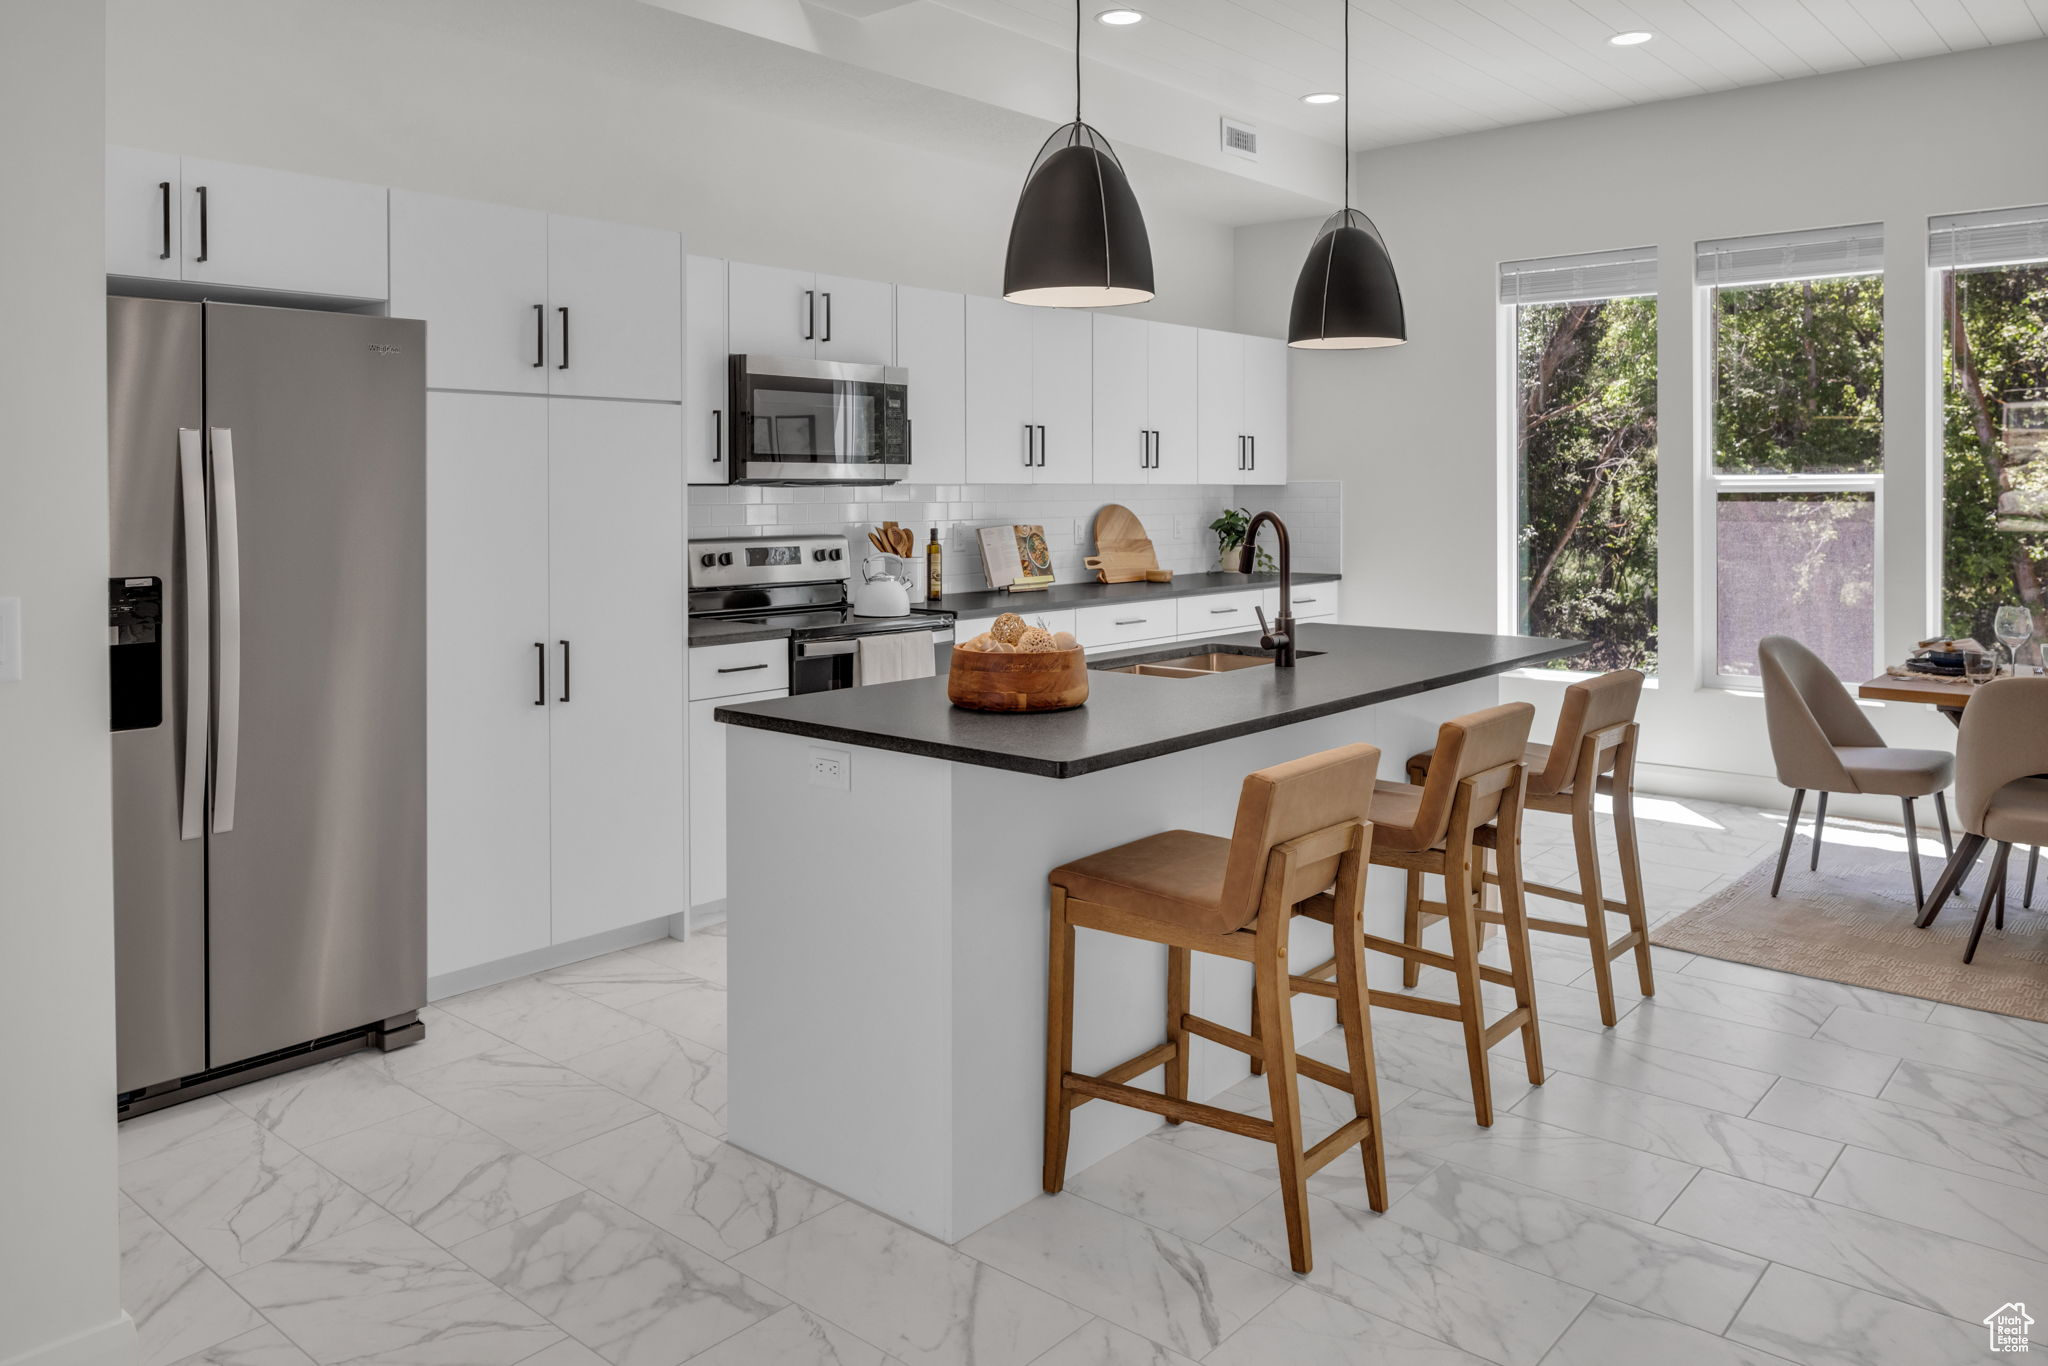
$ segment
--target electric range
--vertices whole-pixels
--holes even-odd
[[[790,634],[789,680],[791,694],[811,693],[855,686],[858,642],[862,637],[914,631],[933,632],[935,650],[951,648],[954,614],[941,608],[915,608],[903,616],[863,617],[854,615],[847,591],[854,564],[844,536],[806,536],[780,538],[703,539],[690,541],[688,613],[692,621],[717,621],[787,630]]]

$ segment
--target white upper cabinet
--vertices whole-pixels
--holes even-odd
[[[428,323],[427,383],[432,388],[539,394],[548,389],[548,215],[542,212],[395,189],[390,199],[391,311],[396,316],[422,318]]]
[[[1093,446],[1092,415],[1092,332],[1090,315],[1078,310],[1013,305],[1031,314],[1034,423],[1038,428],[1039,452],[1035,482],[1081,484],[1092,482]]]
[[[1198,358],[1196,329],[1183,325],[1153,322],[1147,324],[1149,335],[1148,387],[1150,399],[1150,425],[1154,432],[1151,481],[1158,483],[1192,484],[1198,481],[1197,415],[1198,399]]]
[[[1285,484],[1289,478],[1288,348],[1282,340],[1248,335],[1245,340],[1245,432],[1248,438],[1248,470],[1243,482],[1258,484]]]
[[[872,364],[889,364],[895,352],[893,287],[887,284],[732,261],[728,267],[728,321],[732,353],[791,358],[810,358]]]
[[[1106,484],[1143,482],[1192,483],[1196,481],[1197,340],[1193,328],[1100,312],[1093,316],[1094,481]]]
[[[1035,424],[1033,314],[1042,311],[992,298],[971,295],[965,302],[966,345],[965,368],[968,481],[976,483],[1030,483],[1036,480],[1038,449]]]
[[[691,256],[686,259],[684,324],[685,392],[683,437],[686,478],[690,484],[723,484],[729,482],[726,417],[729,390],[727,264],[723,259]]]
[[[387,192],[383,187],[186,157],[181,159],[180,278],[185,282],[378,301],[388,297]]]
[[[821,360],[888,365],[896,353],[895,288],[892,284],[820,274],[814,282],[820,310],[816,357]]]
[[[1204,330],[1198,333],[1197,480],[1204,483],[1283,484],[1288,479],[1287,347],[1278,339]]]
[[[959,293],[900,286],[896,290],[895,363],[908,370],[911,482],[922,484],[957,484],[967,481],[966,448],[965,297]]]
[[[1248,339],[1241,334],[1204,329],[1198,332],[1198,392],[1197,411],[1198,481],[1207,484],[1229,484],[1244,481],[1248,467],[1245,416],[1245,345]]]
[[[682,398],[682,251],[677,233],[396,190],[391,197],[391,312],[429,323],[428,381],[431,388],[674,401]]]
[[[547,249],[549,321],[554,335],[549,360],[549,392],[556,395],[678,401],[682,398],[682,242],[676,232],[550,214]]]
[[[182,264],[181,170],[177,155],[108,146],[105,171],[107,273],[111,275],[172,280],[179,280]]]
[[[1093,477],[1092,332],[1090,315],[1079,311],[1012,304],[999,299],[971,297],[967,300],[967,383],[968,477],[975,483],[1090,483]]]

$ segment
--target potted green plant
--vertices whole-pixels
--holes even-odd
[[[1210,525],[1209,529],[1217,535],[1219,544],[1218,569],[1224,572],[1250,573],[1254,556],[1258,570],[1270,572],[1276,568],[1271,556],[1261,548],[1245,546],[1245,534],[1253,516],[1242,508],[1227,508]]]

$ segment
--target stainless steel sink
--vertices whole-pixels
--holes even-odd
[[[1273,652],[1245,646],[1214,644],[1189,652],[1183,647],[1126,663],[1092,666],[1102,671],[1171,678],[1196,678],[1253,668],[1272,667],[1275,657]],[[1305,658],[1322,653],[1318,651],[1299,651],[1297,658]]]

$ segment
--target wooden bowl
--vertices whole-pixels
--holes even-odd
[[[991,653],[955,647],[952,651],[947,694],[954,705],[967,709],[996,712],[1020,712],[1066,710],[1084,705],[1089,689],[1084,649],[1029,653]]]

